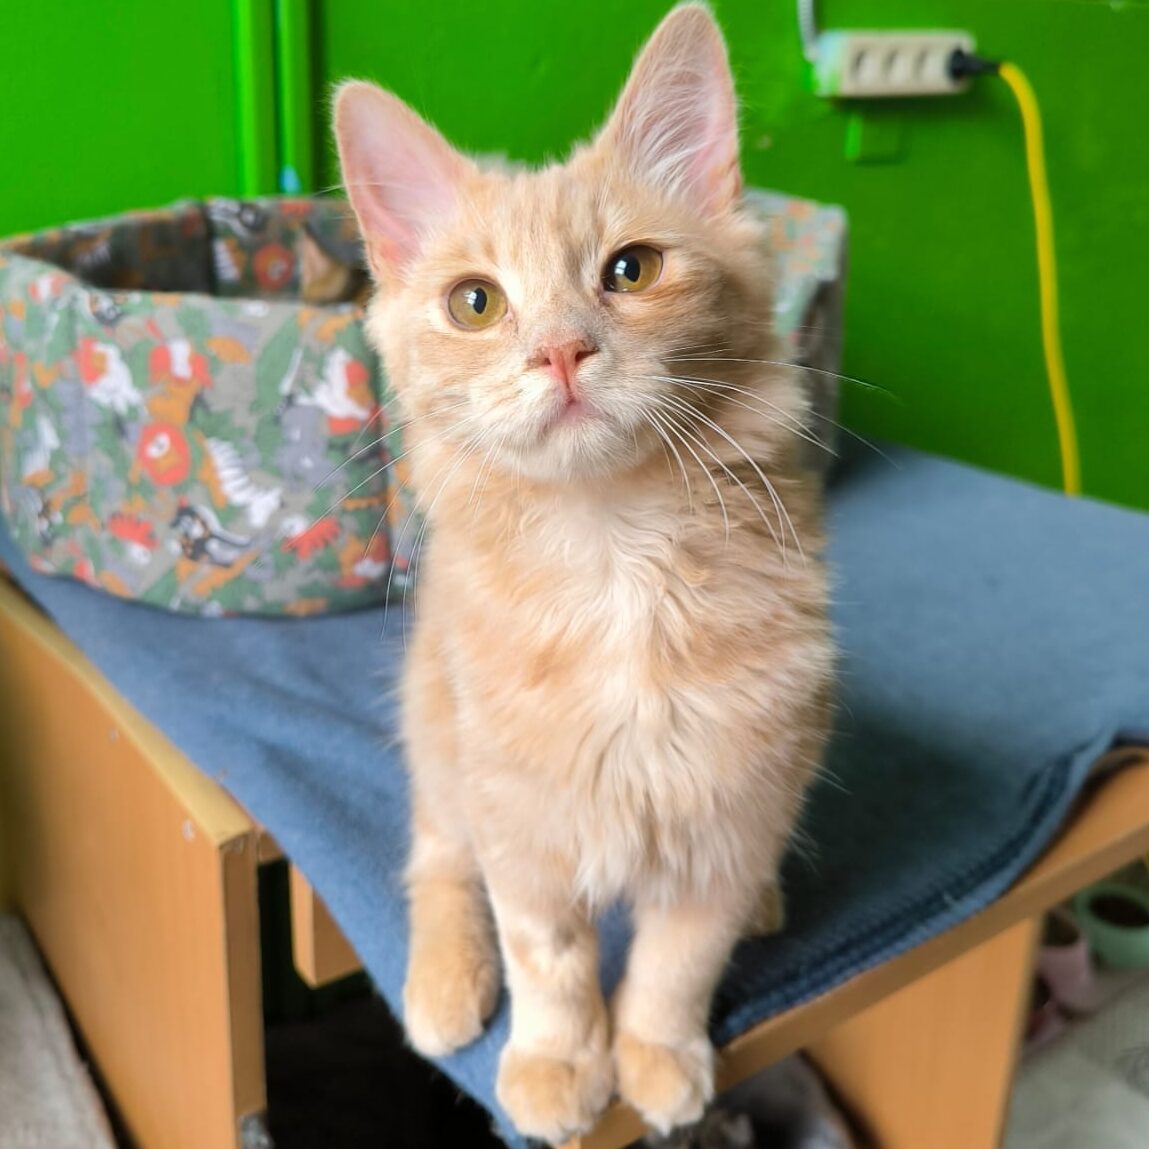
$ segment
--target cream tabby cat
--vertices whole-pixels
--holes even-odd
[[[412,929],[404,1012],[410,1041],[426,1055],[442,1055],[477,1038],[496,1001],[501,968],[510,992],[513,1025],[498,1069],[497,1096],[520,1130],[556,1142],[591,1126],[616,1089],[660,1130],[697,1118],[713,1090],[713,1052],[705,1030],[710,998],[735,941],[767,910],[780,913],[776,871],[825,737],[832,658],[825,611],[817,484],[800,469],[805,397],[771,335],[771,269],[758,225],[741,212],[734,91],[721,35],[704,7],[674,9],[647,45],[605,130],[563,164],[521,173],[483,169],[458,153],[396,97],[362,81],[341,87],[335,120],[343,171],[378,287],[367,322],[410,423],[414,481],[429,523],[403,700],[413,806],[413,843],[407,875]],[[635,933],[625,977],[608,1011],[599,985],[594,914],[619,897],[633,905]]]

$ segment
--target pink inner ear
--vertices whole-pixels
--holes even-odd
[[[641,179],[692,201],[700,210],[719,211],[731,205],[740,195],[736,106],[731,75],[721,34],[707,10],[693,5],[674,9],[655,32],[636,63],[616,109],[601,137],[603,145],[618,148]]]
[[[351,82],[342,86],[336,99],[336,131],[344,184],[361,226],[371,262],[377,273],[401,272],[419,250],[426,233],[455,209],[459,185],[468,170],[468,162],[402,101],[374,85],[362,82]]]

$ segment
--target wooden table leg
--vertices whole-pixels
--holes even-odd
[[[325,905],[303,875],[294,865],[290,868],[290,894],[294,964],[299,975],[309,986],[318,987],[340,979],[360,970],[362,966],[357,955],[330,914]]]
[[[1003,1133],[1023,1026],[1028,1010],[1035,946],[1039,935],[1040,917],[1021,921],[845,1021],[811,1046],[809,1052],[882,1149],[997,1149]]]
[[[236,804],[121,700],[59,633],[0,582],[0,802],[13,835],[15,896],[134,1141],[142,1149],[232,1149],[259,1144],[258,1119],[265,1101],[257,884],[257,830]]]

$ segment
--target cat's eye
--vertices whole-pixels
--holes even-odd
[[[632,245],[617,252],[608,259],[603,272],[603,286],[607,292],[626,293],[641,292],[654,285],[659,280],[664,260],[660,251],[647,245]]]
[[[480,279],[468,279],[457,284],[450,292],[447,299],[447,309],[450,316],[457,325],[468,330],[478,330],[491,326],[505,315],[507,308],[506,297],[496,283]]]

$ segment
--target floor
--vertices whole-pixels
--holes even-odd
[[[68,1020],[22,920],[11,914],[0,914],[0,1149],[112,1149],[113,1139],[89,1074],[75,1048]]]
[[[1073,1023],[1061,1037],[1023,1063],[1015,1089],[1010,1122],[1003,1149],[1145,1149],[1149,1144],[1149,974],[1135,981],[1093,1018]]]

